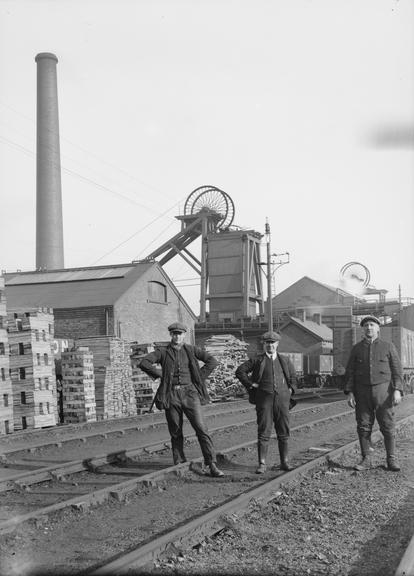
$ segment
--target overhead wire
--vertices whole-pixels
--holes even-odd
[[[166,197],[168,197],[165,193],[154,186],[145,182],[121,168],[111,163],[90,151],[75,143],[63,136],[59,130],[59,139],[68,143],[83,152],[87,154],[110,167],[114,169],[145,186],[150,189]],[[21,113],[12,107],[0,101],[0,105],[10,110],[16,114],[28,121],[32,124],[36,125],[36,120],[33,118]],[[52,129],[48,128],[48,131],[54,134],[58,134],[58,132]]]
[[[81,174],[73,169],[68,168],[60,162],[60,168],[63,172],[84,182],[111,193],[118,197],[128,201],[150,211],[155,212],[153,208],[145,205],[90,178]],[[126,239],[121,242],[94,262],[96,264],[122,246],[149,227],[181,203],[187,197],[185,196],[142,228],[139,229]],[[113,168],[153,190],[164,195],[165,193],[135,177],[124,170],[117,167],[80,146],[59,135],[59,138],[69,143],[83,152],[88,154],[103,163]],[[0,135],[0,139],[7,144],[12,146],[30,157],[37,157],[35,152],[8,138]],[[0,101],[0,104],[32,123],[36,123],[34,119],[29,117]],[[135,259],[139,257],[158,238],[169,228],[173,225],[172,221],[162,232],[145,247]],[[58,134],[56,130],[47,129],[52,133]],[[69,156],[63,155],[70,160],[77,162],[76,160],[72,159]],[[56,165],[54,160],[50,161]]]
[[[138,230],[126,239],[120,243],[108,252],[95,261],[92,265],[94,265],[101,260],[112,253],[120,247],[122,246],[156,222],[156,221],[164,216],[182,201],[181,199],[180,201],[169,208],[163,213],[143,227]],[[163,230],[163,232],[171,226],[175,222],[171,222],[168,227]],[[139,256],[136,256],[132,259],[135,260],[139,258]],[[152,241],[151,243],[148,245],[151,245]]]

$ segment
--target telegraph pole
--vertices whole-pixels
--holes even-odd
[[[270,226],[266,218],[265,231],[267,246],[267,279],[268,301],[268,327],[269,331],[273,331],[273,322],[272,299],[272,274],[271,265],[272,267],[271,258],[271,249],[270,242],[271,238],[270,233]]]

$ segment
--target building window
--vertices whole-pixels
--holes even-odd
[[[47,377],[45,377],[45,389],[48,390],[49,390],[49,378]]]
[[[46,341],[46,334],[45,330],[42,330],[42,340],[45,341]]]
[[[44,364],[47,365],[49,364],[48,354],[45,353],[43,356],[44,356]]]
[[[23,390],[20,394],[21,404],[26,404],[26,394]]]
[[[9,401],[8,394],[3,394],[3,399],[4,407],[7,407],[9,405]]]
[[[36,353],[37,365],[40,365],[41,363],[40,357],[40,353]]]
[[[153,281],[148,281],[148,295],[149,301],[163,303],[167,303],[167,287],[163,284],[159,282]]]
[[[23,416],[22,419],[22,429],[26,429],[27,427],[27,421],[25,416]]]
[[[47,414],[50,414],[50,404],[48,401],[46,404]]]
[[[5,420],[4,422],[5,428],[5,434],[9,434],[10,432],[9,420]]]
[[[39,404],[39,414],[44,414],[44,411],[43,404],[41,401]]]
[[[5,353],[5,344],[2,342],[0,342],[0,355],[4,355]]]
[[[39,390],[42,390],[43,388],[42,383],[42,379],[40,378],[38,378],[38,384]]]
[[[48,327],[49,334],[52,334],[52,323],[51,325],[49,322]]]
[[[26,378],[26,371],[24,367],[20,367],[22,368],[19,368],[19,380],[25,380]]]
[[[36,341],[39,341],[39,331],[37,328],[35,331],[35,337]]]
[[[5,373],[5,369],[3,368],[1,368],[1,380],[4,381],[5,381],[6,378]]]
[[[19,355],[24,355],[25,351],[24,353],[24,343],[20,343],[18,344],[19,350]]]

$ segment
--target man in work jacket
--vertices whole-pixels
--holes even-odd
[[[201,405],[209,402],[208,392],[205,384],[205,380],[218,364],[217,360],[201,348],[185,344],[184,340],[187,329],[183,324],[177,322],[168,327],[171,338],[170,344],[165,348],[157,348],[142,359],[139,364],[140,368],[154,379],[161,378],[160,385],[155,396],[154,403],[159,410],[164,409],[171,439],[172,452],[174,464],[178,464],[186,461],[184,453],[183,414],[185,414],[196,433],[203,454],[205,466],[209,466],[211,475],[216,478],[225,475],[217,468],[215,450],[202,414]],[[202,361],[204,364],[200,370],[198,360]],[[161,371],[157,368],[153,364],[161,364]]]
[[[268,448],[273,424],[277,435],[281,469],[287,471],[292,469],[288,459],[288,440],[290,435],[289,422],[289,408],[296,404],[290,396],[296,392],[296,374],[293,363],[276,352],[281,337],[277,332],[269,331],[262,335],[264,351],[240,365],[237,369],[235,375],[248,391],[250,402],[255,404],[256,408],[258,431],[258,457],[259,465],[255,472],[261,474],[265,473]],[[276,469],[276,465],[272,468]]]
[[[379,319],[370,315],[363,318],[360,323],[364,333],[364,338],[352,348],[346,369],[344,393],[348,395],[348,403],[356,412],[357,430],[360,444],[362,459],[354,468],[358,470],[365,470],[371,468],[372,464],[370,455],[371,445],[370,441],[372,429],[376,417],[381,431],[383,435],[387,458],[388,469],[392,471],[399,471],[400,467],[397,461],[395,453],[395,433],[394,406],[400,403],[403,389],[403,378],[401,362],[394,344],[379,339],[380,325]]]

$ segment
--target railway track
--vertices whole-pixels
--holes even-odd
[[[85,423],[73,425],[65,425],[51,428],[22,431],[0,438],[0,463],[6,461],[13,454],[27,451],[33,453],[48,447],[61,447],[65,444],[79,441],[86,443],[101,438],[109,438],[127,434],[134,431],[142,432],[151,428],[166,427],[165,416],[163,411],[122,419],[106,420],[90,423]],[[250,412],[254,409],[244,400],[235,400],[230,402],[213,403],[204,407],[205,418],[210,419],[218,418],[223,415],[238,414]],[[312,392],[298,393],[296,397],[299,402],[319,401],[325,398],[343,398],[342,392],[335,389],[329,390],[316,389]]]
[[[205,513],[145,542],[109,561],[103,563],[98,567],[87,572],[88,576],[105,576],[110,574],[114,576],[130,573],[139,574],[141,570],[151,566],[160,558],[166,558],[170,555],[182,554],[186,549],[200,545],[202,541],[230,527],[234,527],[233,517],[240,518],[248,509],[252,501],[259,500],[262,506],[273,500],[277,500],[282,491],[287,485],[308,474],[317,468],[327,464],[334,466],[336,460],[359,449],[359,441],[352,441],[347,443],[333,447],[323,455],[305,462],[302,454],[302,461],[297,461],[295,469],[272,478],[253,489],[249,488],[230,500],[209,510]],[[394,576],[414,576],[414,535],[406,550],[396,571]],[[397,423],[397,429],[414,423],[414,414],[400,419]],[[381,438],[380,431],[375,431],[371,437],[374,443]]]
[[[280,487],[299,474],[304,475],[345,449],[356,449],[354,412],[342,402],[300,410],[293,413],[291,448],[294,471],[286,473],[279,470],[270,470],[263,476],[256,475],[256,423],[228,427],[213,434],[220,458],[219,463],[225,474],[224,478],[214,479],[204,473],[198,446],[195,442],[187,442],[186,449],[190,462],[176,466],[170,466],[170,450],[160,446],[160,451],[142,453],[139,457],[122,462],[123,472],[133,473],[127,481],[122,473],[121,482],[91,490],[91,478],[102,481],[113,480],[114,472],[104,468],[90,476],[91,472],[81,472],[89,482],[89,491],[71,500],[68,496],[72,490],[81,488],[74,475],[66,475],[61,481],[55,480],[31,487],[30,491],[17,489],[0,494],[0,508],[9,512],[9,518],[3,519],[0,549],[12,566],[11,553],[19,556],[22,563],[25,551],[21,543],[27,543],[28,549],[26,560],[35,571],[43,574],[66,573],[69,565],[71,574],[86,573],[121,573],[128,570],[139,570],[149,562],[198,543],[206,536],[222,529],[231,516],[231,510],[242,510],[244,505],[253,498],[274,498]],[[414,402],[410,400],[401,404],[400,420],[411,414]],[[61,491],[64,486],[70,489],[64,494],[53,494],[53,490]],[[51,496],[63,499],[58,502],[46,503]],[[270,453],[276,453],[276,443],[273,439]],[[50,551],[57,547],[59,551],[58,558]],[[18,570],[9,574],[23,574],[19,563]]]
[[[21,523],[68,508],[84,510],[93,505],[101,504],[111,498],[122,501],[140,484],[145,487],[152,486],[170,476],[182,475],[195,465],[200,467],[201,458],[193,458],[191,462],[175,466],[171,466],[169,437],[164,437],[153,443],[142,443],[133,447],[116,451],[41,467],[33,470],[31,460],[9,461],[12,467],[21,466],[27,468],[0,480],[0,533],[6,533],[13,530]],[[238,419],[232,422],[209,428],[213,435],[226,435],[221,444],[228,446],[232,438],[246,440],[223,450],[222,454],[243,450],[256,444],[256,419],[253,411],[242,420]],[[292,431],[304,429],[319,423],[353,414],[353,411],[346,408],[346,401],[340,401],[299,409],[291,420],[299,422]],[[186,435],[187,451],[194,454],[199,453],[195,433]]]

